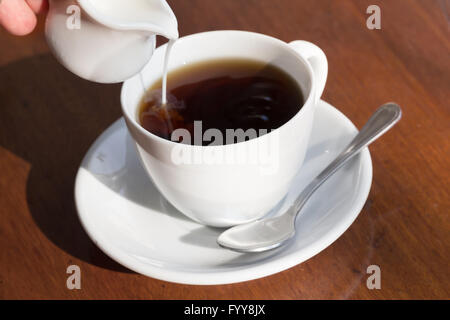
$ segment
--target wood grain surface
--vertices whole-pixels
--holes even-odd
[[[380,104],[394,100],[403,107],[404,117],[398,125],[370,148],[374,171],[372,188],[366,205],[353,225],[332,245],[311,259],[286,271],[265,278],[231,285],[209,286],[179,285],[145,277],[128,270],[107,257],[88,238],[77,217],[73,198],[74,178],[81,160],[96,137],[121,115],[119,100],[120,86],[95,84],[77,78],[57,63],[50,53],[44,38],[42,16],[35,32],[25,37],[14,37],[0,30],[0,299],[339,299],[450,299],[449,259],[450,163],[450,112],[449,99],[450,79],[449,2],[445,0],[315,0],[225,0],[168,0],[178,18],[181,35],[216,29],[240,29],[263,33],[288,41],[302,39],[314,42],[323,49],[329,59],[329,77],[323,98],[338,108],[360,127]],[[79,265],[82,271],[82,290],[66,289],[66,267],[72,264]],[[380,291],[366,288],[367,266],[380,265],[382,278]],[[366,9],[372,3],[381,7],[381,30],[368,30]]]

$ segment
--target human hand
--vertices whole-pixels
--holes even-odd
[[[13,35],[26,35],[33,31],[37,22],[36,14],[44,12],[48,9],[48,0],[0,0],[0,24]]]

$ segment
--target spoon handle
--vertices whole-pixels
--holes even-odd
[[[295,201],[293,205],[293,210],[288,210],[296,217],[305,203],[316,189],[333,174],[340,168],[351,158],[387,131],[400,120],[402,112],[399,106],[394,103],[386,103],[377,109],[365,125],[344,150],[340,153],[338,157],[327,166],[302,192]]]

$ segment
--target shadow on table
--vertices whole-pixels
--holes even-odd
[[[99,134],[115,120],[120,117],[120,105],[119,101],[120,85],[101,85],[82,80],[64,69],[51,55],[39,55],[12,63],[0,68],[0,145],[31,164],[26,190],[28,206],[33,219],[41,230],[55,245],[77,258],[104,268],[124,272],[132,272],[113,261],[95,246],[83,229],[78,219],[73,196],[75,175],[82,159],[91,144]]]

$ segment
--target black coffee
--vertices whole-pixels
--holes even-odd
[[[187,129],[194,136],[194,121],[201,121],[203,132],[211,128],[219,129],[225,137],[225,129],[255,129],[258,133],[262,129],[270,130],[278,128],[288,121],[300,110],[304,102],[301,90],[294,79],[276,66],[252,60],[240,59],[221,59],[192,64],[178,69],[168,74],[167,86],[167,105],[161,106],[161,95],[162,79],[154,84],[143,97],[139,111],[139,119],[142,126],[152,133],[166,139],[171,140],[171,135],[174,130],[180,128]],[[204,146],[211,142],[202,142]]]

